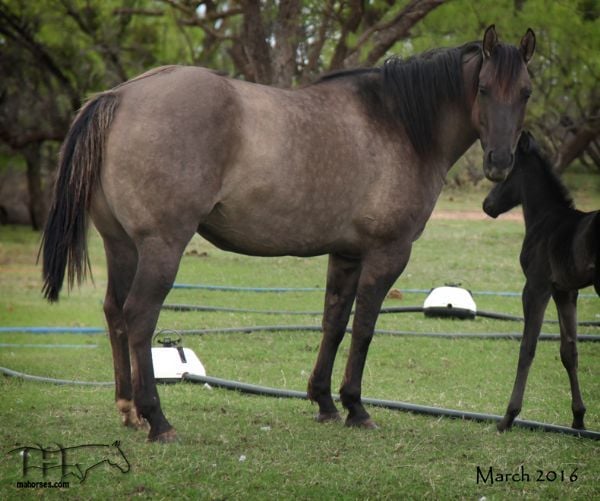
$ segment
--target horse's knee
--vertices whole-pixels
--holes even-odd
[[[104,313],[106,318],[109,323],[113,322],[121,318],[122,314],[122,307],[118,305],[116,300],[114,296],[110,294],[107,294],[104,301],[103,306]]]
[[[536,351],[536,346],[526,346],[520,348],[520,354],[518,362],[518,369],[521,370],[529,368],[533,361],[535,357]]]
[[[578,353],[576,343],[575,341],[571,341],[566,343],[561,344],[560,351],[561,360],[564,367],[568,370],[572,370],[577,368],[578,362]]]

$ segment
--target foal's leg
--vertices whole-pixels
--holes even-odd
[[[527,281],[523,291],[522,297],[524,316],[525,321],[523,335],[521,343],[516,378],[508,406],[504,417],[497,425],[497,429],[502,432],[510,428],[514,420],[521,410],[525,388],[530,367],[535,355],[537,342],[543,321],[544,315],[550,296],[550,292],[543,289],[536,289]]]
[[[582,399],[577,375],[578,363],[577,340],[576,325],[576,312],[578,291],[553,291],[553,297],[557,307],[559,317],[561,338],[561,343],[560,350],[561,360],[567,372],[570,383],[572,398],[572,406],[573,418],[572,427],[576,429],[584,429],[584,417],[586,409]]]
[[[104,311],[108,326],[113,357],[115,378],[115,394],[116,404],[121,416],[124,425],[134,428],[143,428],[145,424],[138,415],[133,402],[133,396],[127,329],[123,315],[123,307],[134,277],[137,265],[137,253],[132,242],[126,240],[124,235],[124,240],[114,241],[105,239],[104,244],[107,258],[108,278],[108,284],[104,304]]]
[[[404,269],[410,256],[411,245],[406,245],[398,249],[382,249],[378,252],[374,252],[364,258],[357,291],[355,313],[352,330],[352,338],[349,355],[345,371],[344,380],[340,389],[340,395],[343,406],[349,411],[346,421],[346,426],[358,426],[368,428],[376,428],[376,426],[363,406],[361,401],[362,377],[369,346],[372,339],[375,326],[383,300],[392,285]]]
[[[328,272],[323,321],[322,320],[323,335],[317,360],[308,384],[308,397],[319,405],[319,412],[316,418],[319,422],[334,420],[339,420],[340,416],[331,396],[331,377],[334,362],[339,345],[344,336],[354,300],[360,271],[360,261],[346,259],[340,256],[330,255],[329,259]]]
[[[175,440],[176,432],[166,419],[162,411],[154,377],[151,352],[151,342],[162,304],[174,281],[186,241],[178,243],[157,237],[146,237],[138,246],[138,266],[131,289],[124,306],[123,312],[128,331],[128,336],[132,373],[134,401],[139,414],[150,423],[149,441],[169,442]]]

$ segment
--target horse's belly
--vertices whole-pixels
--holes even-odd
[[[198,226],[198,233],[221,249],[248,255],[267,256],[278,256],[287,255],[308,257],[335,252],[350,254],[359,253],[358,238],[351,224],[339,224],[335,227],[328,218],[320,216],[313,217],[309,214],[297,214],[294,218],[273,213],[269,215],[263,214],[258,216],[249,214],[228,219],[218,207]]]

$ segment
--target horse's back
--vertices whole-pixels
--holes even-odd
[[[141,76],[115,89],[119,97],[119,105],[108,139],[105,165],[101,177],[104,209],[96,213],[113,213],[128,235],[146,234],[150,229],[169,233],[180,227],[188,231],[192,227],[221,247],[244,253],[263,255],[314,255],[337,251],[346,253],[359,252],[361,246],[370,245],[367,237],[382,238],[402,229],[413,240],[427,218],[436,198],[426,199],[442,186],[431,187],[416,163],[414,152],[399,140],[393,140],[369,119],[350,83],[342,81],[315,85],[296,90],[286,90],[225,78],[209,70],[193,67],[166,67]],[[418,201],[419,189],[427,185],[427,191]]]

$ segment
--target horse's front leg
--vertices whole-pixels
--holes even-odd
[[[576,314],[578,291],[553,291],[553,298],[556,304],[559,318],[560,326],[561,341],[560,350],[561,360],[567,372],[570,383],[572,398],[572,406],[573,418],[572,427],[576,429],[585,429],[584,424],[584,417],[586,410],[581,394],[579,385],[577,372],[578,366],[577,337],[576,329],[577,325]]]
[[[339,420],[340,416],[331,396],[331,378],[334,362],[339,345],[344,336],[355,298],[360,268],[360,261],[347,259],[336,255],[330,255],[329,259],[327,283],[323,319],[322,323],[323,335],[317,360],[308,384],[308,397],[319,405],[319,412],[315,419],[320,422]]]
[[[505,415],[497,425],[497,429],[502,432],[510,428],[514,420],[521,410],[529,370],[535,354],[538,339],[543,321],[544,313],[550,297],[550,290],[535,288],[527,281],[523,290],[522,297],[524,316],[524,327],[523,336],[521,342],[516,376],[512,392]]]
[[[363,406],[361,400],[362,377],[368,351],[381,306],[389,289],[404,269],[410,256],[411,245],[405,245],[399,248],[385,248],[364,257],[358,285],[350,351],[340,392],[341,402],[348,411],[346,426],[358,426],[368,428],[375,428],[376,426]]]

